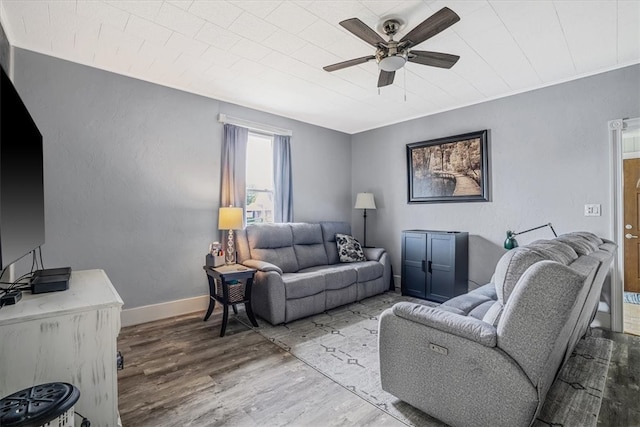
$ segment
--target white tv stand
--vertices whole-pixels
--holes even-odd
[[[26,291],[18,304],[0,308],[0,399],[20,390],[47,382],[68,382],[80,389],[80,397],[74,408],[90,420],[92,426],[113,427],[119,425],[116,358],[117,348],[117,339],[120,329],[120,313],[123,302],[103,270],[72,271],[68,290],[34,295]]]

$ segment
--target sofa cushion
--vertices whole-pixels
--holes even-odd
[[[496,267],[494,275],[492,279],[495,285],[496,293],[498,301],[503,305],[505,304],[521,276],[529,267],[537,262],[545,260],[549,260],[557,262],[563,265],[569,265],[577,259],[578,255],[573,247],[555,239],[553,241],[539,240],[528,245],[514,249],[508,252],[501,258]]]
[[[315,266],[299,271],[299,273],[310,273],[314,272],[325,276],[325,289],[331,290],[342,289],[356,283],[357,279],[357,273],[352,264],[336,264],[338,265],[324,266]]]
[[[483,295],[489,297],[490,299],[497,300],[497,296],[494,283],[492,282],[489,283],[481,286],[469,292],[470,293]]]
[[[299,270],[315,266],[328,264],[327,256],[323,240],[320,224],[302,223],[290,223],[293,239],[293,246],[296,256]]]
[[[325,286],[325,276],[319,273],[289,273],[282,276],[285,289],[285,298],[288,300],[302,298],[318,294],[324,292]]]
[[[374,261],[366,261],[353,264],[353,266],[357,273],[357,281],[360,283],[370,281],[382,277],[384,273],[384,269],[383,265],[378,262]]]
[[[605,251],[611,253],[615,252],[616,248],[616,247],[615,243],[611,242],[604,242],[603,244],[599,246],[599,249],[603,251]]]
[[[586,232],[574,232],[561,235],[554,240],[565,243],[570,246],[580,255],[587,255],[599,249],[597,248],[604,243],[599,237],[592,233]]]
[[[366,259],[364,252],[360,244],[353,236],[339,233],[336,233],[336,241],[340,262],[358,262],[365,261]]]
[[[553,240],[538,240],[526,246],[531,249],[539,250],[550,260],[556,261],[564,265],[568,265],[579,257],[575,250],[565,243]]]
[[[499,301],[495,301],[489,308],[485,313],[485,314],[481,320],[494,326],[496,328],[498,324],[503,311],[503,305]]]
[[[505,305],[516,284],[524,272],[532,265],[546,259],[540,252],[528,249],[526,246],[511,250],[504,254],[497,264],[493,278],[498,300],[502,305]]]
[[[564,234],[564,236],[577,236],[581,237],[590,242],[598,246],[604,243],[603,239],[593,233],[585,231],[575,231],[577,232],[573,232]]]
[[[338,233],[347,235],[351,233],[351,229],[349,224],[345,222],[329,221],[319,223],[322,230],[324,244],[328,259],[328,264],[338,264],[340,261],[335,237]]]
[[[443,303],[442,306],[449,306],[457,308],[465,314],[463,315],[470,315],[475,311],[473,317],[477,318],[481,320],[484,314],[495,301],[495,300],[478,292],[471,292],[469,293],[460,295]],[[483,308],[478,311],[475,310],[482,306]],[[485,306],[482,305],[486,303],[490,303]]]
[[[299,267],[293,246],[293,236],[291,228],[288,224],[255,224],[247,226],[245,231],[252,259],[269,262],[281,268],[284,273],[289,273],[298,271]]]

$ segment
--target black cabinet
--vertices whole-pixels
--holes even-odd
[[[404,230],[402,234],[402,255],[401,288],[402,294],[438,302],[442,302],[468,291],[468,233],[424,230]]]

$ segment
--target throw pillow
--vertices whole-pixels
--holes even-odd
[[[350,262],[367,261],[360,243],[352,236],[350,235],[341,234],[337,233],[335,236],[340,262],[346,263]]]

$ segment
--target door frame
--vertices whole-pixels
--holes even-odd
[[[610,168],[611,172],[610,179],[610,204],[611,210],[610,233],[612,240],[618,245],[611,273],[611,292],[610,325],[611,330],[617,332],[623,332],[623,294],[624,286],[623,282],[624,272],[624,222],[623,167],[623,131],[636,129],[640,129],[640,117],[631,119],[617,119],[608,122],[610,153]]]

